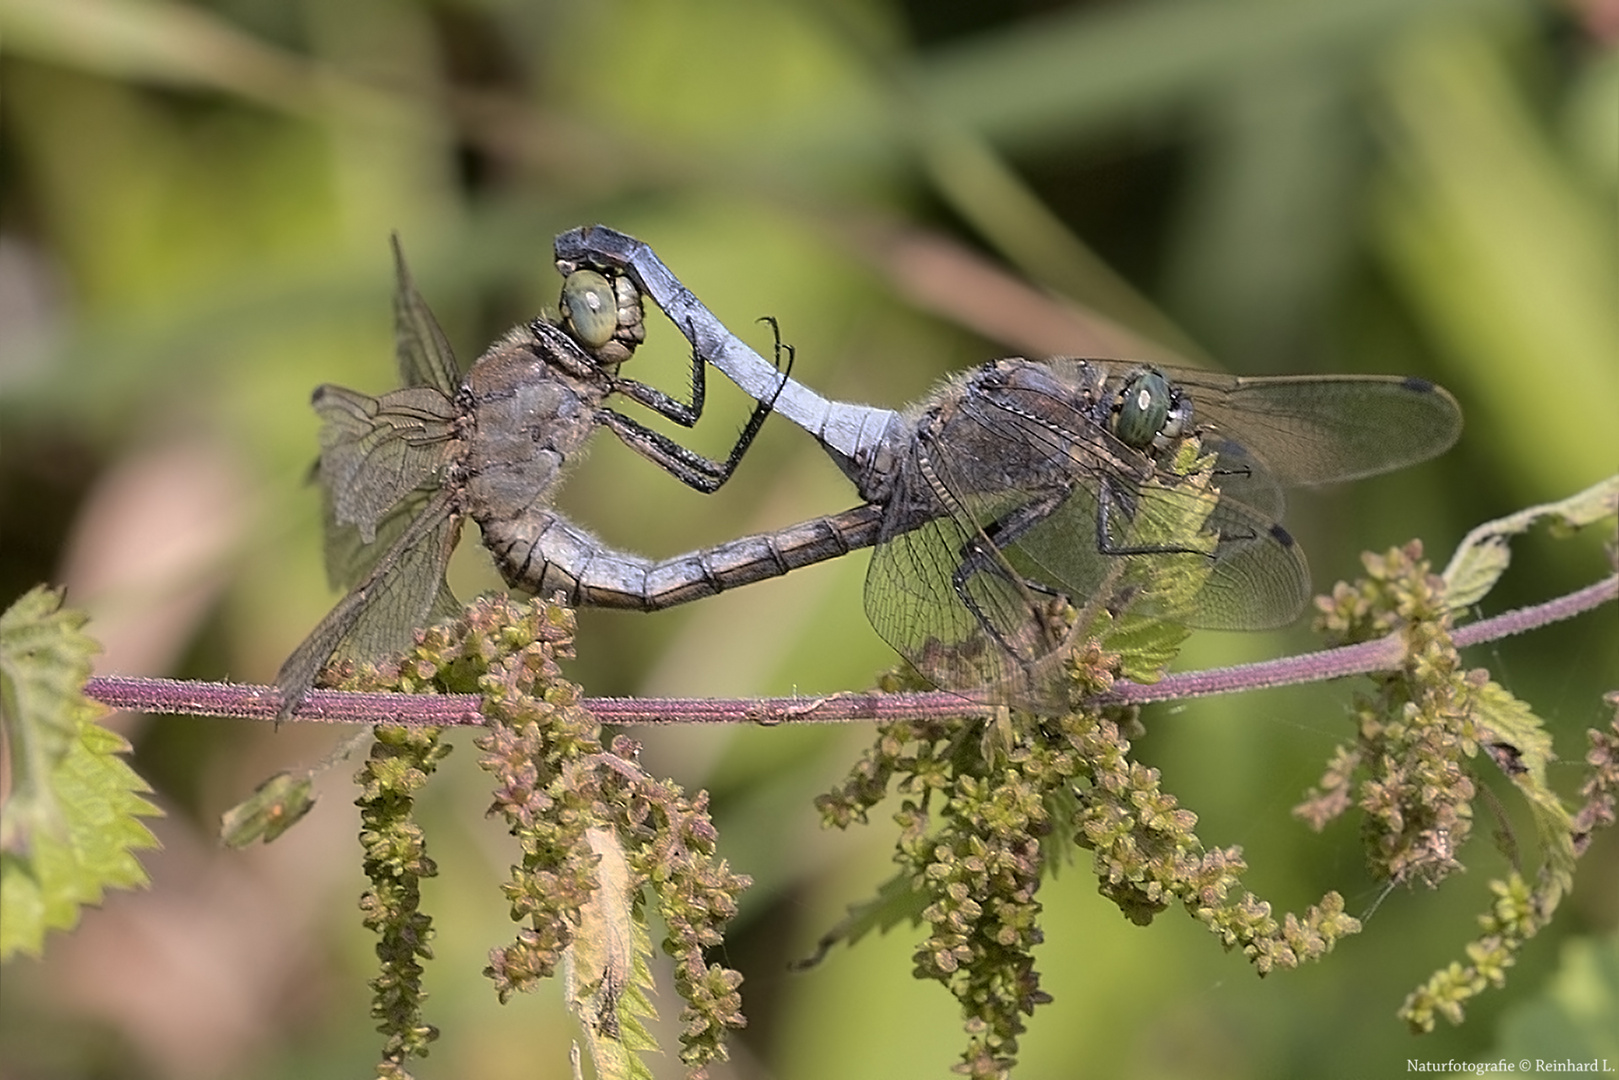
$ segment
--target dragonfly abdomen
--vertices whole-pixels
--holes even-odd
[[[804,566],[834,558],[876,543],[882,510],[868,504],[839,514],[810,520],[776,531],[754,535],[658,561],[612,548],[592,534],[552,512],[537,507],[518,517],[482,523],[485,543],[507,583],[545,597],[561,592],[569,605],[655,611],[784,574]]]

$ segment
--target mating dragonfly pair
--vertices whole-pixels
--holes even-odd
[[[503,578],[514,587],[578,604],[655,611],[873,546],[864,603],[874,628],[927,679],[944,689],[1043,709],[1060,703],[1062,661],[1087,623],[1074,610],[1139,613],[1199,628],[1264,629],[1293,621],[1311,591],[1305,557],[1281,523],[1284,487],[1346,481],[1418,463],[1447,449],[1461,432],[1461,411],[1447,391],[1421,379],[1369,376],[1242,378],[1110,359],[994,360],[946,381],[903,412],[829,400],[790,377],[792,362],[767,361],[728,330],[641,241],[599,226],[561,234],[554,249],[564,280],[559,316],[512,329],[461,376],[445,336],[413,285],[396,242],[396,347],[404,388],[375,398],[330,385],[317,388],[329,574],[349,592],[285,663],[277,679],[286,717],[331,659],[373,660],[408,647],[414,630],[458,609],[443,576],[465,518],[475,520]],[[729,478],[772,411],[810,432],[854,485],[861,503],[847,511],[658,561],[612,549],[550,508],[566,462],[600,426],[690,487],[712,493]],[[708,364],[730,378],[757,403],[725,462],[711,461],[607,405],[614,393],[687,427],[701,419]],[[645,336],[641,298],[651,298],[692,344],[692,399],[686,403],[618,373]],[[1154,586],[1177,559],[1196,572],[1192,591]]]

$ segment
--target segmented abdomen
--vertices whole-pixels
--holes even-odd
[[[882,508],[867,505],[836,515],[811,520],[773,532],[757,534],[659,561],[614,549],[554,512],[537,506],[524,515],[484,523],[484,541],[504,579],[510,584],[546,598],[560,592],[569,606],[590,606],[653,611],[716,594],[724,590],[781,575],[804,566],[840,556],[876,543]]]

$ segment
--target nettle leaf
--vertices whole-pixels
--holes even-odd
[[[1527,801],[1543,851],[1545,886],[1555,890],[1548,900],[1553,907],[1562,893],[1571,887],[1576,859],[1571,813],[1548,783],[1547,766],[1554,758],[1553,742],[1542,721],[1520,700],[1492,680],[1481,688],[1476,697],[1475,723],[1481,739],[1488,740],[1484,749],[1513,782]]]
[[[87,618],[82,612],[61,609],[61,591],[38,586],[0,616],[0,712],[11,752],[12,790],[0,811],[0,960],[19,952],[39,955],[47,931],[74,927],[82,905],[99,903],[107,887],[131,888],[147,884],[147,876],[133,852],[159,845],[139,818],[160,812],[140,794],[151,789],[118,755],[129,751],[127,741],[95,723],[105,710],[80,693],[98,644],[81,630]]]
[[[579,1019],[597,1076],[604,1080],[654,1080],[639,1052],[659,1048],[642,1021],[657,1018],[649,993],[654,985],[649,963],[651,944],[643,913],[636,901],[641,890],[615,830],[595,825],[585,832],[590,848],[597,856],[598,887],[581,907],[577,932],[564,955],[566,1003]]]
[[[1451,610],[1462,610],[1481,600],[1493,587],[1510,563],[1510,540],[1543,520],[1550,523],[1554,535],[1574,531],[1619,513],[1619,474],[1608,478],[1564,500],[1529,508],[1477,527],[1464,538],[1443,574],[1447,589],[1447,599]]]
[[[93,639],[79,631],[88,617],[79,612],[61,612],[62,591],[38,586],[17,600],[0,618],[0,710],[10,744],[12,787],[0,825],[0,852],[26,855],[40,830],[63,836],[66,828],[49,779],[68,751],[81,724],[95,709],[78,693],[91,672],[90,656],[100,649]]]
[[[841,943],[853,945],[871,932],[885,933],[903,923],[913,927],[921,924],[922,914],[930,900],[929,896],[916,886],[913,872],[902,870],[882,884],[871,899],[847,906],[847,914],[819,939],[812,954],[790,964],[793,970],[807,970],[819,965],[832,948]]]
[[[1216,455],[1203,453],[1197,441],[1188,439],[1181,448],[1173,465],[1174,481],[1157,481],[1141,490],[1142,507],[1135,513],[1122,543],[1131,548],[1167,547],[1188,549],[1182,553],[1117,559],[1119,578],[1111,587],[1116,596],[1140,595],[1149,601],[1145,606],[1130,605],[1114,617],[1100,612],[1090,631],[1107,651],[1120,653],[1122,674],[1133,682],[1155,683],[1179,652],[1190,631],[1180,616],[1195,609],[1200,595],[1209,580],[1215,537],[1205,526],[1219,504],[1220,493],[1211,486]]]

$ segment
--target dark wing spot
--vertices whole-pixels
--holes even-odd
[[[1279,544],[1285,548],[1290,548],[1294,546],[1296,542],[1294,539],[1280,523],[1273,523],[1270,527],[1269,531],[1273,539]]]
[[[1403,387],[1414,392],[1423,394],[1432,393],[1435,389],[1435,384],[1425,379],[1414,377],[1405,377],[1402,382]]]

